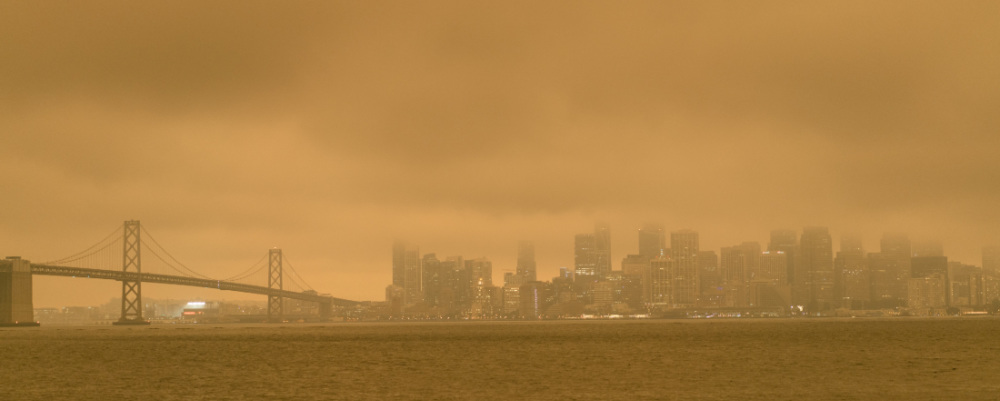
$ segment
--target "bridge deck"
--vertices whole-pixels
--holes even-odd
[[[285,298],[324,303],[340,306],[353,306],[360,302],[321,295],[284,290],[277,290],[262,286],[215,280],[171,275],[142,273],[141,278],[139,273],[39,264],[31,264],[31,271],[33,275],[40,275],[102,279],[121,281],[127,280],[154,283],[200,287],[265,295],[280,296]]]

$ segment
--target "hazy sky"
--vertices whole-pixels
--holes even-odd
[[[391,240],[402,237],[439,256],[490,257],[497,282],[515,263],[517,239],[536,240],[540,277],[551,278],[560,266],[572,266],[573,234],[590,231],[596,219],[611,223],[614,262],[637,250],[635,230],[646,220],[699,231],[703,250],[752,240],[766,244],[770,229],[825,225],[837,236],[859,231],[873,252],[883,231],[904,231],[914,239],[940,238],[950,259],[980,265],[980,246],[1000,243],[1000,3],[994,1],[630,2],[112,2],[1,1],[0,10],[0,253],[39,261],[57,259],[85,249],[127,219],[139,219],[173,255],[192,268],[216,277],[230,276],[249,267],[273,246],[281,247],[304,278],[319,291],[354,299],[381,299],[391,279]],[[36,276],[35,306],[92,305],[120,295],[120,283]],[[256,296],[146,284],[146,297],[261,298]]]

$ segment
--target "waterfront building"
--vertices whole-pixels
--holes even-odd
[[[795,281],[796,266],[798,262],[798,236],[794,230],[779,229],[771,231],[767,250],[770,252],[782,252],[787,255],[787,272],[786,276],[789,285]]]
[[[881,255],[886,275],[885,277],[888,281],[884,286],[888,291],[887,298],[891,304],[885,306],[894,306],[893,304],[905,305],[908,298],[907,286],[912,275],[911,270],[911,242],[906,234],[898,233],[885,233],[881,240]]]
[[[700,299],[699,306],[704,307],[713,308],[720,307],[723,294],[722,289],[722,279],[719,267],[719,258],[715,251],[700,251],[698,254],[699,276],[700,282]]]
[[[675,308],[694,308],[697,304],[700,290],[699,279],[699,267],[697,259],[699,251],[699,234],[692,230],[682,230],[671,233],[671,258],[673,265],[673,271],[671,277],[671,305]]]
[[[941,309],[947,306],[945,294],[946,285],[944,276],[938,273],[936,273],[925,277],[910,278],[907,285],[908,293],[907,301],[910,310],[919,315],[933,315],[933,309]]]
[[[1000,272],[1000,246],[988,246],[983,248],[982,257],[982,268],[987,271],[994,272]]]
[[[421,260],[421,264],[423,283],[423,302],[429,307],[439,307],[443,291],[447,284],[447,280],[450,273],[436,257],[434,253],[424,254]]]
[[[670,306],[672,291],[671,281],[672,275],[672,262],[669,256],[665,255],[661,255],[656,258],[650,260],[649,277],[648,284],[644,283],[645,300],[649,309],[664,309]]]
[[[729,308],[738,307],[744,307],[748,305],[748,293],[746,271],[746,256],[742,247],[738,246],[722,247],[719,269],[721,277],[722,296],[721,301],[721,306]]]
[[[839,302],[840,307],[856,309],[864,309],[870,304],[871,296],[870,279],[868,269],[868,264],[864,250],[861,236],[848,234],[841,237],[840,249],[835,259],[835,297]]]
[[[835,306],[833,290],[834,283],[832,240],[827,227],[805,227],[800,240],[800,264],[797,268],[795,283],[793,285],[793,297],[796,293],[799,295],[798,299],[793,299],[793,302],[806,308],[813,313],[830,309]]]
[[[552,292],[549,284],[536,281],[523,284],[519,289],[520,315],[526,319],[538,319],[544,317],[543,313],[552,303]]]

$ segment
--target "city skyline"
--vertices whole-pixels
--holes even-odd
[[[222,3],[129,5],[100,1],[85,4],[0,3],[0,133],[0,177],[9,195],[0,200],[0,254],[36,260],[58,259],[86,247],[124,220],[141,219],[186,265],[225,276],[243,271],[271,247],[281,247],[307,280],[347,299],[378,299],[391,278],[389,249],[395,237],[412,240],[423,250],[491,258],[494,272],[516,268],[517,240],[533,240],[538,277],[550,277],[573,264],[574,235],[592,231],[595,220],[610,224],[612,266],[637,249],[624,233],[658,221],[667,233],[688,227],[700,233],[701,249],[719,250],[749,241],[767,245],[770,230],[828,226],[835,247],[844,231],[863,235],[865,249],[876,249],[883,232],[906,232],[913,240],[941,239],[950,258],[977,265],[982,246],[1000,243],[1000,217],[998,109],[998,4],[987,2],[890,4],[865,2],[732,4],[643,1],[622,4],[441,2],[442,8],[413,4],[309,3],[237,7]],[[44,277],[35,281],[40,306],[102,304],[114,285]],[[206,296],[195,290],[148,286],[150,297]]]

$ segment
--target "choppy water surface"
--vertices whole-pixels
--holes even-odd
[[[280,326],[251,326],[53,327],[0,330],[0,382],[4,399],[150,399],[415,399],[862,399],[1000,399],[1000,319],[898,320],[648,321],[292,325]]]

